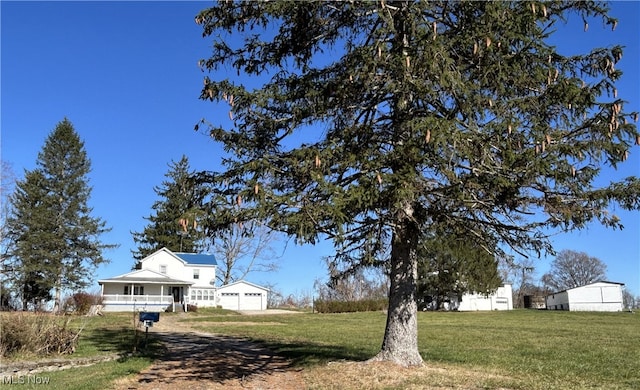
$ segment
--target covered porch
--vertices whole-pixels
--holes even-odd
[[[103,311],[144,311],[151,312],[178,311],[187,310],[187,304],[189,288],[193,283],[171,278],[163,274],[148,270],[138,270],[127,274],[108,279],[101,280],[97,283],[101,286],[101,293],[103,300]]]

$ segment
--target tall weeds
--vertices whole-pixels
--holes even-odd
[[[69,329],[70,318],[59,317],[44,313],[13,313],[0,314],[0,356],[9,357],[18,354],[41,356],[56,354],[70,354],[74,352],[82,329]]]

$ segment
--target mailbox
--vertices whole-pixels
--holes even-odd
[[[158,312],[140,312],[139,315],[139,321],[141,322],[145,322],[145,326],[153,326],[151,325],[146,325],[146,321],[153,322],[157,322],[159,321],[160,313]]]

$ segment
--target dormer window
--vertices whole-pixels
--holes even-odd
[[[194,269],[193,272],[193,279],[199,279],[199,275],[200,275],[199,269]]]

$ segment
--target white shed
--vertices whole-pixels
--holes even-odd
[[[217,291],[218,295],[218,299],[217,304],[225,309],[232,310],[266,310],[267,307],[268,289],[252,283],[243,280],[219,287]]]
[[[547,309],[552,310],[587,311],[601,311],[608,312],[623,311],[623,306],[622,289],[623,283],[603,281],[593,283],[554,293],[546,297],[546,303]]]
[[[512,310],[513,308],[512,288],[510,284],[504,284],[491,294],[487,295],[475,293],[468,293],[463,295],[461,300],[457,306],[457,310],[462,311],[475,311],[498,310]]]

